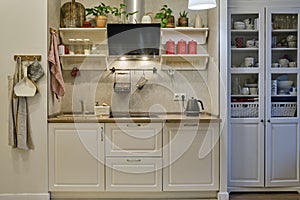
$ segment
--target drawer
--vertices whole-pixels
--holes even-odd
[[[106,191],[162,191],[162,158],[153,158],[131,157],[124,158],[106,158]]]
[[[162,123],[117,123],[115,124],[106,124],[106,156],[162,156]]]

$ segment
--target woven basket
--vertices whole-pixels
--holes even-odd
[[[272,102],[271,116],[274,117],[294,117],[297,107],[297,103],[295,102]]]
[[[259,106],[258,102],[243,102],[241,103],[231,103],[231,117],[234,118],[257,118],[258,116],[259,110]]]

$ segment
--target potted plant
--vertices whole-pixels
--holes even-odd
[[[180,16],[178,19],[178,26],[183,27],[188,27],[188,18],[187,16],[188,14],[189,13],[184,10],[183,12],[179,12],[179,16]]]
[[[175,26],[174,20],[174,16],[172,14],[173,10],[166,5],[162,5],[164,6],[160,9],[160,12],[156,13],[155,18],[157,19],[161,19],[161,27],[166,28],[164,27],[169,28],[174,28]]]
[[[121,23],[125,23],[126,19],[127,21],[130,15],[131,16],[137,13],[138,13],[138,11],[130,12],[127,13],[126,10],[126,5],[121,3],[119,6],[120,7],[113,7],[112,10],[112,14],[117,17],[118,17],[119,21],[117,22]]]
[[[107,16],[112,10],[111,6],[106,5],[103,3],[101,3],[101,4],[92,8],[86,8],[86,15],[94,15],[95,17],[96,22],[96,26],[100,28],[106,27],[107,17]]]

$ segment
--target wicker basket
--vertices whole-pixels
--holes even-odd
[[[240,103],[231,103],[231,117],[234,118],[257,118],[258,116],[259,110],[259,106],[258,102],[242,102]]]
[[[271,116],[274,117],[294,117],[297,107],[297,103],[295,102],[272,102]]]

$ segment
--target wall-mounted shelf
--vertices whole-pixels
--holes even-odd
[[[107,61],[107,55],[105,54],[97,54],[93,55],[62,55],[60,56],[60,60],[62,64],[62,68],[65,70],[71,70],[75,67],[76,67],[80,70],[104,70],[106,69]]]
[[[164,44],[169,40],[171,39],[175,41],[176,42],[182,39],[188,41],[193,40],[197,41],[198,44],[206,44],[207,36],[208,38],[208,33],[209,29],[207,28],[200,28],[184,27],[179,27],[177,28],[162,28],[161,31],[162,40],[161,43]]]
[[[60,28],[59,30],[61,39],[63,44],[68,44],[70,38],[71,39],[86,39],[84,38],[90,39],[90,41],[94,44],[107,44],[106,38],[107,38],[106,28]]]
[[[209,59],[209,55],[207,54],[163,54],[161,57],[162,70],[167,70],[170,68],[177,70],[206,70],[208,63]]]

